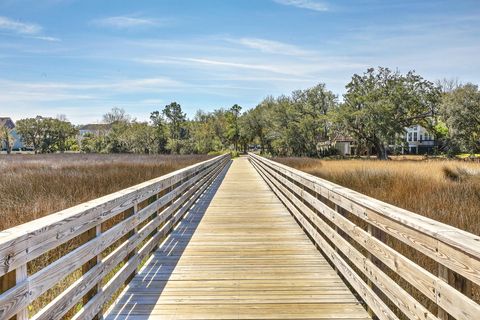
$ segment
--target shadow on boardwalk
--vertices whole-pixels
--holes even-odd
[[[231,160],[189,210],[173,231],[154,253],[153,256],[137,275],[132,279],[127,288],[113,305],[109,313],[105,319],[111,320],[130,319],[148,319],[170,278],[177,265],[210,204],[222,182],[232,162]],[[141,310],[142,315],[140,318],[137,312]],[[136,313],[135,317],[129,316],[132,313]],[[142,300],[140,304],[138,300]]]

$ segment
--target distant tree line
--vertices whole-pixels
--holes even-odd
[[[106,126],[104,131],[78,135],[78,129],[66,120],[39,117],[19,120],[16,128],[23,140],[37,152],[62,152],[68,150],[104,153],[163,153],[180,154],[220,152],[225,150],[246,151],[252,144],[271,155],[320,157],[334,154],[336,150],[324,141],[333,141],[342,136],[351,136],[356,142],[358,154],[372,151],[381,159],[386,159],[390,145],[405,145],[405,128],[415,125],[422,125],[438,141],[437,152],[452,153],[480,153],[480,91],[476,85],[444,80],[433,83],[412,71],[405,74],[385,68],[369,69],[361,75],[355,74],[346,86],[347,91],[341,100],[322,83],[308,89],[294,91],[289,96],[268,97],[255,107],[242,113],[242,108],[236,104],[228,109],[218,109],[211,112],[198,111],[193,119],[188,119],[178,103],[173,102],[162,109],[151,112],[150,121],[144,122],[133,119],[121,109],[114,108],[102,118]],[[0,130],[0,139],[8,139],[8,133],[4,130]]]

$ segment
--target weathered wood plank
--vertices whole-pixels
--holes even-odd
[[[470,280],[480,285],[480,237],[453,227],[403,209],[394,206],[343,187],[328,181],[250,153],[250,157],[257,159],[270,168],[281,173],[305,186],[378,228],[433,259]]]
[[[446,280],[429,272],[403,256],[323,203],[317,195],[320,195],[361,218],[373,228],[389,234],[458,273],[478,284],[480,264],[475,251],[480,252],[480,245],[475,243],[478,237],[457,229],[417,215],[375,200],[368,202],[368,197],[361,195],[357,197],[347,189],[257,156],[251,155],[252,160],[261,171],[273,181],[277,181],[277,185],[287,197],[291,201],[312,221],[317,222],[316,228],[327,234],[339,250],[343,245],[337,234],[345,233],[368,251],[369,255],[379,260],[422,292],[443,310],[459,319],[475,319],[480,310],[480,306],[470,299],[471,288],[467,280],[458,281],[458,291]],[[379,287],[410,318],[433,316],[430,312],[425,313],[411,297],[407,299],[408,305],[398,304],[399,297],[392,296],[393,280],[379,273],[378,267],[353,248],[343,246],[344,254],[361,270]],[[444,241],[450,232],[456,236],[462,235],[459,239],[467,238],[465,247],[459,249],[457,245],[452,246],[452,240]],[[313,213],[304,203],[312,207],[335,226],[338,230],[333,230]],[[394,208],[406,216],[395,220]],[[290,181],[290,179],[309,188],[308,192]],[[435,232],[424,232],[427,223]],[[418,219],[419,228],[412,228],[415,224]],[[396,294],[404,292],[396,290]]]
[[[263,171],[278,190],[281,190],[285,198],[297,207],[309,221],[302,219],[303,223],[307,223],[312,226],[316,226],[335,246],[333,250],[342,252],[370,281],[366,283],[371,287],[370,282],[376,285],[396,306],[400,308],[409,319],[435,319],[437,318],[420,303],[404,290],[371,261],[367,259],[345,239],[339,235],[337,230],[333,229],[314,212],[300,201],[285,187],[268,172]],[[339,224],[335,224],[336,228],[340,229],[350,235],[351,233],[349,228],[345,228]],[[319,233],[315,232],[314,238],[322,237]],[[363,230],[357,228],[355,232],[362,232],[366,234]],[[335,212],[334,215],[339,219]],[[342,217],[344,221],[348,220]]]
[[[41,319],[59,318],[84,296],[86,303],[98,289],[93,290],[105,275],[112,270],[120,261],[118,257],[124,258],[163,222],[171,217],[174,212],[183,206],[185,202],[190,203],[189,197],[222,168],[229,156],[221,156],[116,193],[73,208],[71,212],[84,211],[77,215],[79,226],[72,227],[75,221],[72,217],[64,218],[65,212],[69,213],[69,208],[66,211],[13,229],[20,232],[24,230],[27,234],[16,234],[16,240],[12,242],[10,230],[0,236],[0,248],[4,248],[7,243],[13,243],[12,252],[28,244],[36,244],[23,251],[17,251],[19,259],[14,257],[5,259],[10,263],[3,271],[10,270],[14,265],[20,273],[24,265],[16,266],[20,261],[28,261],[76,235],[82,235],[85,226],[90,226],[89,232],[85,234],[87,242],[31,276],[25,275],[17,279],[17,284],[0,295],[0,319],[9,318],[17,313],[22,319],[28,304],[79,267],[84,266],[85,275],[39,312],[35,317]],[[166,182],[167,186],[176,183],[176,187],[162,197],[102,233],[100,229],[101,223],[130,206],[135,206],[140,201],[147,199],[163,188]],[[113,243],[134,230],[160,208],[173,201],[172,205],[166,208],[162,212],[126,241],[127,245],[121,244],[120,248],[124,251],[115,251],[118,255],[114,257],[109,255],[104,262],[100,262],[100,254]],[[38,228],[34,232],[29,231],[36,222],[41,226],[51,220],[55,221],[50,228]],[[56,232],[58,243],[51,239],[45,240],[46,235]],[[164,230],[163,237],[168,232],[175,221],[171,221]],[[90,222],[83,223],[87,217],[93,218]],[[66,238],[58,232],[69,233]],[[118,206],[119,201],[125,205]],[[98,211],[107,208],[106,212]],[[104,203],[100,207],[97,203]]]
[[[0,232],[0,276],[54,248],[133,206],[134,203],[140,202],[158,193],[162,190],[180,181],[187,176],[201,169],[205,169],[217,163],[226,156],[221,156],[173,172],[163,176],[111,194],[35,220]]]
[[[193,207],[135,277],[107,315],[105,319],[121,319],[128,314],[130,319],[141,318],[170,317],[175,319],[192,318],[267,318],[272,319],[293,318],[297,319],[318,318],[369,319],[368,315],[347,287],[299,227],[288,211],[245,158],[234,160],[216,194],[202,197],[197,207]]]

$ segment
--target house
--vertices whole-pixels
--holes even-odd
[[[11,147],[13,151],[18,151],[24,149],[24,145],[22,141],[21,137],[17,132],[15,128],[15,124],[11,118],[9,117],[0,117],[0,128],[7,127],[10,131],[10,133],[13,139],[13,144]],[[0,143],[0,150],[2,151],[6,151],[6,146],[3,140]]]
[[[339,155],[345,156],[352,155],[356,153],[356,140],[349,136],[337,136],[334,141],[334,145],[335,149],[337,149]]]
[[[415,125],[406,129],[405,139],[408,153],[421,154],[430,153],[436,145],[435,141],[435,137],[430,133],[423,127],[419,125]]]
[[[332,154],[332,149],[336,150],[337,154],[343,156],[347,156],[355,154],[357,146],[355,141],[352,137],[340,135],[332,139],[328,139],[320,141],[317,145],[317,150],[321,154],[327,155]]]

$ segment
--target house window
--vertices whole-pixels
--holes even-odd
[[[412,132],[409,132],[408,135],[408,141],[411,142],[412,140]]]
[[[424,135],[420,134],[420,141],[423,141],[423,136]]]
[[[414,137],[413,141],[417,141],[418,136],[416,131],[415,133],[414,131]]]

